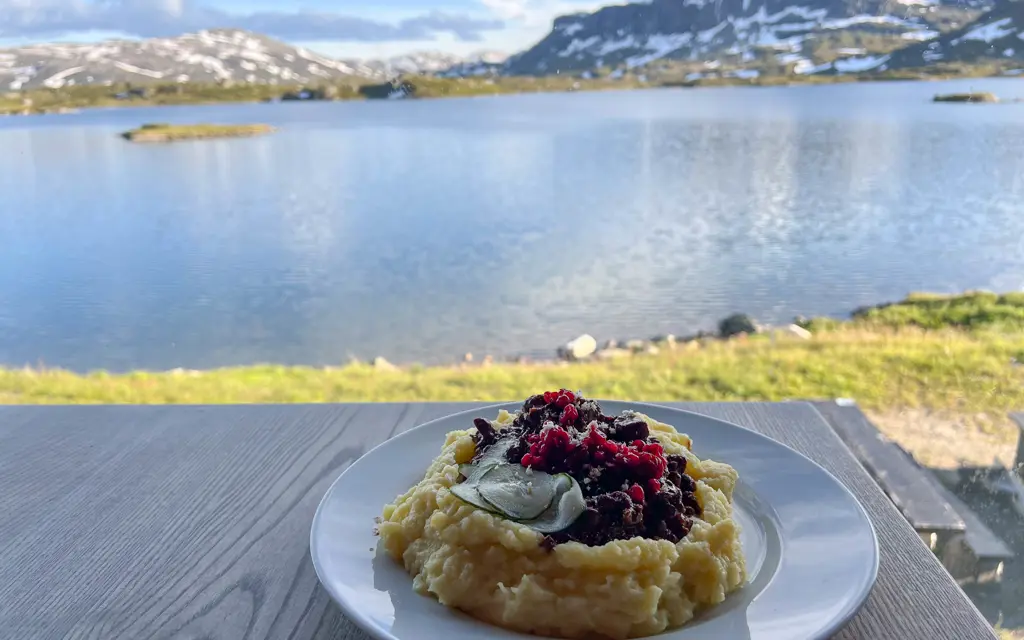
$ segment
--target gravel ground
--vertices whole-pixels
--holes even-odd
[[[1014,463],[1019,429],[1005,417],[994,417],[986,414],[964,415],[946,415],[915,409],[896,412],[867,412],[871,421],[887,436],[908,451],[923,465],[938,469],[952,469],[962,466],[989,466],[995,461],[1007,467]]]

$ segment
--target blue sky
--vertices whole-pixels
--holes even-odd
[[[113,37],[138,38],[173,35],[205,28],[232,27],[251,29],[337,57],[380,57],[420,50],[439,50],[462,54],[485,49],[512,53],[530,46],[548,32],[554,16],[596,8],[602,3],[589,0],[301,0],[297,2],[285,0],[0,0],[0,47],[45,41],[93,41]]]

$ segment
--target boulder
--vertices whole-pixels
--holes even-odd
[[[373,361],[372,366],[376,369],[382,371],[395,371],[399,368],[385,359],[385,358],[377,356]]]
[[[558,353],[561,358],[568,360],[580,360],[588,357],[594,354],[597,350],[598,345],[596,339],[592,336],[588,334],[583,334],[559,349]]]
[[[645,350],[647,346],[647,342],[637,339],[625,341],[625,348],[630,350],[634,352],[640,352]]]
[[[796,324],[791,324],[785,327],[786,332],[798,338],[805,340],[810,340],[812,337],[812,333],[808,330]]]
[[[753,318],[745,314],[734,314],[722,320],[719,324],[719,335],[723,338],[728,338],[740,335],[753,334],[758,332],[757,326]]]
[[[670,349],[675,347],[678,338],[672,334],[655,336],[651,341],[653,344],[666,347]]]
[[[620,348],[607,348],[596,352],[595,357],[602,360],[610,360],[633,356],[632,351]]]

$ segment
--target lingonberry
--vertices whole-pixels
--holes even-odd
[[[633,484],[627,491],[627,493],[634,502],[639,503],[644,502],[645,496],[643,489],[639,484]]]
[[[575,406],[570,404],[565,406],[560,419],[560,424],[565,425],[574,424],[578,418],[578,411]]]

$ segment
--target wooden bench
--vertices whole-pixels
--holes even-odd
[[[1014,552],[1005,541],[994,533],[975,512],[956,495],[939,482],[937,486],[940,494],[964,520],[965,528],[963,535],[953,535],[937,553],[942,563],[962,587],[968,584],[981,585],[1002,582],[1004,571],[1007,563],[1015,557]]]
[[[1015,469],[1019,477],[1024,478],[1024,413],[1013,413],[1009,415],[1019,428],[1021,432],[1018,438],[1018,444],[1015,462]]]
[[[943,485],[930,470],[924,468],[906,451],[880,433],[852,400],[814,401],[816,408],[914,528],[960,585],[1000,584],[1007,561],[1014,557],[1013,551],[958,497]]]
[[[1014,505],[1020,515],[1024,518],[1024,413],[1011,413],[1010,417],[1017,425],[1022,432],[1018,435],[1018,446],[1015,460],[1011,468],[1008,476],[1009,484],[1009,489],[1014,495]]]
[[[923,469],[902,449],[883,435],[867,418],[854,402],[846,400],[814,401],[814,406],[933,551],[945,546],[955,535],[964,532],[967,527],[963,518],[951,504],[938,481],[927,471]]]

